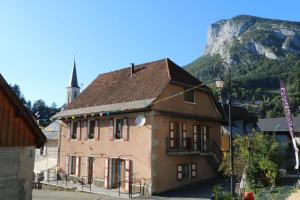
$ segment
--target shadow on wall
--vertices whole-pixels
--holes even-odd
[[[229,190],[230,189],[225,187],[230,185],[228,180],[230,179],[227,180],[223,178],[214,178],[216,179],[212,179],[201,181],[200,182],[187,185],[174,189],[161,193],[155,194],[154,196],[166,197],[181,198],[211,198],[212,194],[212,189],[215,185],[220,184],[225,188]]]

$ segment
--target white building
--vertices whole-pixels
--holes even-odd
[[[40,176],[44,177],[44,180],[47,180],[47,170],[50,169],[56,170],[57,164],[58,152],[59,140],[59,136],[61,127],[60,122],[59,120],[53,122],[45,128],[44,127],[43,132],[47,139],[46,143],[39,149],[36,149],[35,156],[35,160],[34,171],[36,175],[40,174]]]

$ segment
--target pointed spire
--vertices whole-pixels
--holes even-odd
[[[75,87],[79,88],[77,78],[76,68],[75,55],[74,58],[74,63],[70,79],[68,87]]]

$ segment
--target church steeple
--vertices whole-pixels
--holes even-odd
[[[74,57],[74,62],[71,75],[67,89],[67,104],[68,104],[77,97],[80,93],[80,86],[79,88],[77,79],[76,64],[75,59]]]
[[[77,79],[76,66],[75,57],[74,59],[74,63],[70,79],[68,87],[77,87],[79,88]]]

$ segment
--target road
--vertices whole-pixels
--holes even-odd
[[[140,199],[163,200],[207,200],[211,198],[212,192],[212,187],[217,184],[221,184],[228,187],[229,185],[229,180],[219,179],[211,179],[213,180],[202,181],[202,182],[175,189],[167,192],[162,193],[157,196],[145,197]],[[82,192],[70,192],[62,191],[40,190],[33,190],[33,200],[119,200],[124,198],[113,197],[95,194],[91,194]],[[134,198],[137,199],[139,198]]]
[[[121,198],[105,196],[96,194],[92,194],[81,192],[74,192],[62,191],[42,190],[33,190],[33,200],[108,200],[121,199]]]

